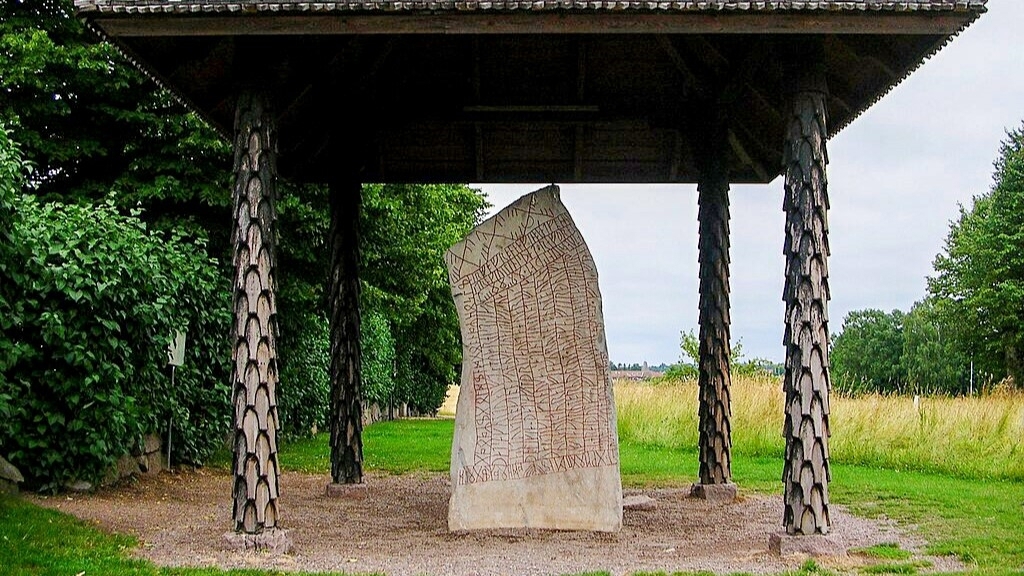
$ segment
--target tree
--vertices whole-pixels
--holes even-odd
[[[934,299],[926,299],[915,304],[909,313],[904,316],[902,353],[900,363],[907,387],[917,393],[935,393],[962,394],[969,391],[969,361],[958,346],[954,329],[946,325],[941,316],[937,313]]]
[[[833,337],[831,355],[833,385],[841,392],[850,393],[872,392],[889,393],[902,391],[903,381],[900,361],[903,349],[903,333],[904,313],[898,310],[888,313],[875,309],[851,311],[845,318],[840,333]]]
[[[144,207],[146,218],[180,230],[197,225],[211,234],[216,250],[227,245],[225,222],[230,218],[230,148],[212,129],[126,61],[113,45],[99,41],[74,15],[70,0],[14,0],[0,4],[0,49],[6,57],[0,60],[0,118],[10,127],[14,140],[21,144],[25,158],[36,167],[30,184],[41,199],[71,202],[105,200],[109,195],[122,210]]]
[[[1010,131],[1000,147],[999,156],[995,162],[994,185],[988,193],[975,198],[970,211],[961,207],[960,217],[951,227],[943,252],[936,257],[934,264],[936,276],[929,278],[929,291],[936,300],[936,310],[944,319],[944,323],[958,328],[952,336],[957,339],[961,350],[982,370],[1000,378],[1011,375],[1017,387],[1024,387],[1024,300],[1024,125],[1018,129]]]
[[[482,194],[464,185],[388,185],[365,185],[361,219],[362,243],[361,271],[363,282],[361,307],[364,314],[378,312],[388,318],[394,339],[396,372],[394,399],[395,403],[407,403],[420,412],[433,412],[441,405],[448,386],[455,382],[455,367],[461,363],[461,335],[443,258],[444,252],[467,234],[482,216],[488,205]]]
[[[697,364],[699,360],[699,341],[693,330],[681,332],[680,341],[681,357],[680,361],[670,366],[665,367],[664,380],[687,380],[696,379],[698,375]],[[774,377],[773,363],[767,360],[759,358],[746,359],[743,350],[742,340],[737,340],[730,345],[730,370],[733,375],[748,377]],[[658,370],[658,366],[651,369]]]

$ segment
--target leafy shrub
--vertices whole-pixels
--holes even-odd
[[[327,320],[319,313],[293,314],[283,327],[279,338],[281,370],[280,382],[277,389],[278,409],[283,437],[308,437],[315,429],[326,429],[330,389],[329,372],[329,358],[330,334]]]
[[[394,399],[395,383],[393,377],[395,365],[395,343],[388,320],[380,313],[372,310],[363,314],[361,321],[362,375],[363,396],[368,403],[378,403],[382,408]]]
[[[27,165],[22,159],[20,149],[16,142],[12,141],[6,128],[0,123],[0,278],[7,278],[7,263],[11,261],[12,240],[10,229],[14,207],[14,200],[22,185],[24,176],[27,171]],[[6,421],[10,416],[12,395],[12,391],[6,380],[4,372],[0,369],[0,421]],[[0,310],[5,310],[7,306],[6,294],[0,284]]]
[[[29,196],[15,200],[11,254],[5,261],[0,316],[0,369],[12,398],[0,449],[22,470],[31,486],[53,490],[74,479],[96,482],[118,457],[130,451],[145,433],[166,430],[168,420],[173,420],[175,460],[200,463],[222,439],[229,423],[228,352],[225,335],[230,324],[226,287],[202,241],[151,233],[136,216],[120,216],[111,201],[93,206],[42,204]],[[171,332],[185,328],[188,338],[185,365],[177,370],[174,387],[170,385],[166,349]]]

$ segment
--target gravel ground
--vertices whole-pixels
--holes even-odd
[[[782,557],[768,553],[769,535],[778,531],[782,512],[781,496],[747,496],[727,506],[687,498],[689,488],[626,490],[626,495],[642,493],[658,501],[655,511],[624,511],[624,528],[617,534],[528,530],[508,530],[453,534],[447,531],[446,521],[449,480],[445,474],[369,475],[364,497],[330,498],[324,495],[328,476],[288,473],[282,476],[281,522],[295,544],[287,555],[229,551],[222,537],[231,527],[230,477],[227,472],[203,469],[149,477],[90,495],[29,496],[34,502],[84,518],[107,530],[135,535],[141,543],[134,554],[165,566],[210,566],[314,571],[385,572],[390,576],[435,575],[550,575],[605,569],[615,575],[642,571],[710,570],[719,573],[742,571],[757,573],[776,572],[799,566],[806,559],[797,555]],[[917,551],[923,543],[899,531],[892,523],[858,518],[833,506],[834,538],[846,549],[893,541]],[[862,555],[852,554],[819,559],[819,563],[835,568],[852,568],[868,562]],[[950,558],[927,558],[943,571],[960,567]]]

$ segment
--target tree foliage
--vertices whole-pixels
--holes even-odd
[[[998,378],[1011,375],[1018,388],[1024,384],[1024,252],[1024,127],[1009,132],[1002,144],[995,164],[994,185],[987,194],[976,197],[970,210],[961,207],[959,219],[952,225],[943,251],[934,262],[936,276],[929,279],[929,291],[937,300],[936,309],[948,326],[955,327],[950,336],[956,338],[961,350],[974,360],[976,366]]]
[[[147,432],[166,430],[169,420],[175,428],[174,457],[179,461],[202,462],[221,441],[229,409],[227,381],[228,352],[222,329],[227,324],[226,287],[213,261],[204,256],[203,246],[180,236],[151,232],[137,217],[120,215],[112,203],[85,206],[41,203],[31,196],[15,199],[11,257],[4,261],[0,321],[0,368],[10,400],[0,448],[35,487],[56,488],[76,478],[96,482],[120,456],[129,452]],[[187,332],[186,364],[177,370],[175,385],[171,387],[166,352],[170,334],[179,329]]]
[[[888,313],[875,309],[851,311],[844,320],[840,333],[833,338],[830,357],[832,382],[837,389],[849,393],[868,392],[866,391],[889,393],[900,391],[903,383],[900,360],[903,347],[903,329],[904,315],[899,309]]]
[[[840,334],[833,336],[831,356],[833,385],[841,392],[846,394],[879,393],[883,394],[926,393],[960,394],[968,392],[971,378],[969,360],[962,354],[943,317],[936,312],[935,299],[926,299],[915,304],[907,314],[897,309],[887,313],[873,309],[852,311],[846,315]]]
[[[485,197],[464,185],[364,185],[364,204],[361,218],[362,240],[363,314],[379,313],[388,319],[393,337],[395,362],[394,402],[408,404],[422,412],[435,412],[442,402],[448,386],[456,382],[455,367],[461,363],[461,338],[443,254],[453,244],[465,237],[482,215],[487,206]]]
[[[961,394],[969,392],[972,378],[970,359],[964,354],[955,337],[955,332],[937,311],[935,298],[927,298],[915,304],[911,310],[904,318],[900,365],[908,390],[917,392]]]
[[[6,122],[35,170],[23,185],[43,203],[62,203],[51,216],[61,218],[98,203],[104,223],[134,214],[133,227],[141,218],[151,230],[171,232],[179,245],[192,247],[197,259],[208,253],[218,260],[219,280],[229,278],[230,148],[212,129],[128,63],[115,47],[99,41],[74,15],[71,0],[16,0],[0,4],[0,94],[0,122]],[[368,186],[362,226],[367,233],[363,245],[364,338],[369,396],[410,403],[424,412],[436,409],[462,355],[458,327],[441,254],[473,226],[486,201],[464,186],[443,186]],[[323,285],[329,265],[325,242],[329,221],[326,186],[282,184],[279,202],[278,299],[281,368],[280,417],[286,434],[303,434],[323,424],[327,408],[327,369],[328,339]],[[209,407],[226,410],[208,418],[211,425],[229,416],[231,407],[210,401]],[[229,321],[216,332],[226,343]],[[212,364],[204,378],[212,378],[219,369]],[[226,302],[211,305],[228,311]]]
[[[699,361],[699,340],[693,330],[681,332],[680,340],[681,360],[668,367],[661,379],[666,381],[695,380],[699,377],[698,365]],[[771,361],[760,358],[746,358],[743,349],[742,340],[738,340],[730,345],[730,373],[734,375],[754,378],[771,377],[775,376],[775,366]]]
[[[111,199],[122,209],[146,208],[143,216],[162,226],[181,229],[192,225],[214,233],[215,251],[227,242],[223,224],[230,214],[230,150],[212,129],[128,63],[112,45],[99,41],[74,15],[70,0],[14,0],[0,4],[0,75],[0,119],[6,123],[35,169],[31,183],[36,194],[46,201],[83,202]]]

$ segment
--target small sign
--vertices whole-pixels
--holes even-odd
[[[170,342],[167,349],[168,357],[168,364],[172,366],[180,366],[183,364],[186,338],[185,332],[181,331],[176,331],[174,337]]]

